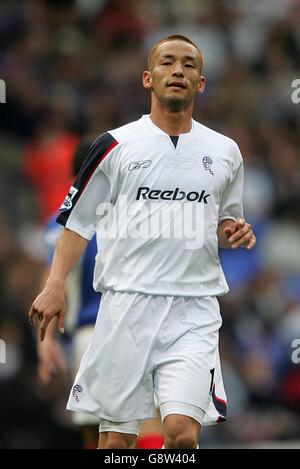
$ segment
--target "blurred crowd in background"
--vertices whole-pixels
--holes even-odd
[[[71,183],[70,164],[76,146],[82,138],[90,138],[149,113],[149,97],[142,86],[141,79],[148,51],[155,41],[171,34],[185,34],[198,45],[205,57],[206,93],[196,100],[194,119],[238,141],[245,163],[245,217],[252,224],[258,240],[256,250],[220,251],[221,260],[231,289],[230,293],[220,299],[223,316],[220,347],[229,406],[228,423],[202,431],[202,447],[250,443],[255,444],[261,441],[300,439],[300,364],[294,363],[292,341],[300,338],[300,105],[292,102],[292,81],[300,76],[300,0],[47,0],[9,1],[1,0],[0,5],[0,78],[5,80],[7,89],[6,104],[0,104],[0,338],[6,342],[6,364],[0,364],[0,448],[72,448],[80,446],[80,438],[64,408],[70,383],[60,380],[45,389],[38,381],[35,332],[28,324],[27,312],[40,287],[45,262],[42,229],[44,221],[60,206]]]

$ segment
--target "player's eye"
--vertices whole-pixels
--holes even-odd
[[[185,64],[186,67],[191,68],[195,68],[194,65],[190,64]]]
[[[163,62],[162,65],[172,65],[172,63],[170,62]]]

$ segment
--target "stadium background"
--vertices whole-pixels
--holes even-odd
[[[206,93],[196,102],[195,119],[235,139],[239,145],[245,161],[245,216],[253,225],[258,238],[257,248],[252,252],[221,252],[221,259],[231,287],[231,293],[221,299],[224,322],[221,334],[221,348],[224,378],[229,400],[229,418],[227,424],[203,431],[202,446],[259,447],[265,441],[275,445],[297,441],[300,437],[300,364],[292,362],[292,341],[300,338],[300,177],[299,140],[300,132],[299,105],[292,102],[292,81],[300,76],[300,2],[296,0],[130,0],[6,1],[0,2],[0,78],[5,80],[7,89],[6,104],[0,104],[0,283],[0,339],[6,343],[6,364],[0,363],[0,448],[72,448],[79,444],[79,436],[64,408],[69,384],[60,381],[45,390],[38,384],[36,369],[37,362],[34,334],[28,323],[27,311],[38,289],[44,261],[44,253],[41,227],[48,215],[60,205],[70,182],[69,169],[71,155],[81,137],[91,137],[136,118],[149,110],[149,99],[141,85],[141,77],[148,49],[159,38],[176,33],[187,35],[199,45],[205,56]]]

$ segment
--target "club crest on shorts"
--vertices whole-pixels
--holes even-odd
[[[82,393],[83,389],[81,385],[77,384],[73,386],[72,391],[72,395],[75,399],[78,403],[79,402],[79,398],[78,394]]]
[[[204,156],[202,160],[204,168],[207,172],[208,170],[210,174],[213,175],[214,175],[213,170],[212,172],[211,167],[213,163],[212,157],[211,159],[209,156]]]

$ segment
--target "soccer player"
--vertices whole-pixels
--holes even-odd
[[[226,420],[226,398],[222,381],[218,347],[218,335],[222,323],[217,297],[229,291],[218,259],[218,246],[233,249],[240,247],[252,249],[256,241],[250,225],[244,220],[242,208],[243,168],[242,158],[235,142],[193,120],[192,116],[195,94],[204,92],[205,80],[202,74],[203,60],[200,49],[187,38],[176,35],[162,40],[153,46],[148,57],[148,68],[143,75],[143,85],[151,94],[151,112],[138,120],[99,136],[91,147],[81,170],[62,205],[58,220],[65,228],[58,241],[50,274],[44,289],[34,301],[29,314],[32,324],[37,314],[40,321],[40,339],[44,339],[50,321],[56,316],[59,330],[63,332],[65,311],[64,286],[67,273],[95,233],[101,246],[97,256],[94,277],[94,288],[102,293],[101,305],[92,340],[81,362],[68,402],[68,409],[92,413],[100,418],[100,448],[133,448],[139,431],[139,422],[155,415],[153,392],[157,398],[163,423],[165,448],[197,448],[201,426]]]

